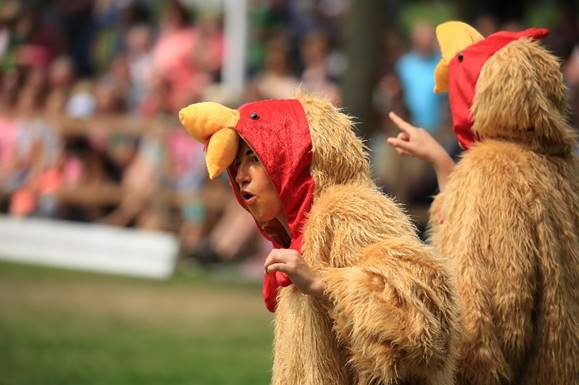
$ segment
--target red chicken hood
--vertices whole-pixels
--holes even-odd
[[[279,195],[289,228],[290,248],[302,253],[303,228],[312,205],[315,185],[310,172],[312,161],[312,144],[308,122],[303,108],[299,100],[266,100],[243,105],[239,109],[239,119],[234,129],[255,153],[262,163]],[[266,306],[271,312],[275,311],[277,291],[279,287],[292,284],[286,274],[277,272],[265,275],[263,291]],[[236,197],[240,204],[245,207],[239,188],[234,178],[237,170],[232,165],[228,170],[228,176]],[[275,248],[284,248],[280,239],[267,231],[266,226],[258,224],[259,229],[263,236],[272,242]]]
[[[454,131],[458,141],[464,149],[468,149],[477,138],[471,129],[473,125],[471,110],[476,90],[477,82],[482,69],[489,58],[508,44],[522,38],[530,38],[537,39],[548,36],[548,30],[543,28],[532,28],[519,32],[512,32],[504,31],[498,32],[467,46],[464,42],[478,40],[478,36],[473,38],[474,29],[466,24],[457,22],[448,22],[437,27],[437,36],[442,54],[442,58],[435,74],[435,92],[448,90]],[[447,67],[447,74],[441,75],[439,67]],[[439,84],[445,81],[449,84]]]

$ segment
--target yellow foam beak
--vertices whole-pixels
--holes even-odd
[[[207,167],[210,179],[213,179],[219,175],[231,165],[237,154],[239,146],[239,138],[234,129],[239,119],[239,112],[217,103],[209,102],[191,104],[179,111],[179,118],[182,124],[191,135],[198,141],[207,145],[206,160]]]
[[[239,137],[233,128],[224,128],[219,130],[212,135],[207,146],[206,163],[210,179],[213,179],[218,176],[230,166],[236,158],[239,146]]]
[[[466,23],[455,21],[450,21],[438,25],[436,29],[436,35],[441,53],[441,59],[437,65],[434,74],[435,82],[434,93],[448,92],[448,66],[452,58],[459,52],[484,38],[478,31]]]

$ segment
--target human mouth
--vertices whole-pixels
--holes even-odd
[[[245,191],[241,191],[241,196],[246,206],[249,206],[256,202],[256,196],[249,192]]]

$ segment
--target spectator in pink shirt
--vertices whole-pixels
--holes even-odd
[[[210,81],[209,77],[201,71],[195,64],[194,55],[198,42],[198,31],[190,25],[188,11],[178,1],[172,0],[169,5],[161,21],[159,38],[153,49],[153,60],[156,71],[168,82],[169,90],[169,108],[173,111],[190,102],[198,99],[203,89]]]

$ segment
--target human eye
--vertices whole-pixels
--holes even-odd
[[[258,163],[260,162],[259,159],[255,153],[250,149],[248,149],[245,154],[245,155],[250,162],[254,163]]]

